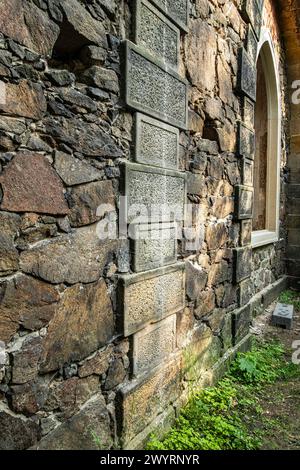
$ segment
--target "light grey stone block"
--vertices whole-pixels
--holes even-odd
[[[244,247],[242,248],[237,248],[233,250],[234,262],[234,271],[233,269],[234,277],[234,283],[238,283],[250,277],[252,269],[252,247]]]
[[[143,48],[139,48],[129,41],[125,41],[125,72],[124,83],[125,87],[124,94],[125,101],[127,106],[161,120],[167,123],[183,129],[187,129],[187,82],[169,67],[166,67],[161,61],[156,59]]]
[[[175,350],[176,344],[176,313],[159,322],[148,326],[141,331],[137,332],[133,337],[133,345],[132,358],[133,374],[138,375],[148,370],[152,370],[157,365],[162,362]]]
[[[131,242],[133,262],[133,271],[138,272],[145,271],[168,265],[176,262],[177,256],[177,238],[176,223],[163,223],[161,224],[139,224],[129,228],[131,232],[129,235],[130,237],[132,233],[132,238]]]
[[[163,123],[140,113],[136,113],[135,120],[135,144],[134,157],[137,162],[164,168],[177,170],[178,166],[179,146],[179,130],[176,128]]]
[[[247,52],[249,56],[253,63],[254,64],[256,64],[257,52],[258,48],[258,44],[257,40],[256,35],[251,25],[249,23],[248,27],[247,36]]]
[[[243,158],[242,167],[242,181],[243,185],[253,187],[254,169],[254,164],[252,160],[245,158]]]
[[[245,157],[249,158],[253,160],[254,159],[255,149],[255,135],[253,131],[247,127],[241,122],[239,122],[238,125],[238,154]]]
[[[153,3],[167,16],[184,31],[188,31],[189,6],[188,0],[152,0],[152,4]]]
[[[294,309],[293,305],[289,305],[280,303],[278,303],[274,311],[272,318],[272,323],[273,325],[285,327],[287,329],[291,330],[293,326],[293,321]]]
[[[139,46],[145,47],[149,52],[169,65],[177,69],[179,61],[180,43],[180,30],[171,22],[156,8],[147,0],[135,0],[135,43]]]
[[[256,69],[246,51],[243,47],[239,50],[238,65],[237,90],[240,93],[247,96],[254,102],[256,101]]]
[[[250,303],[240,309],[233,312],[232,317],[233,340],[233,344],[236,345],[249,333],[250,324],[252,319]]]
[[[121,276],[119,285],[120,305],[121,311],[120,313],[122,332],[125,336],[129,336],[134,333],[144,328],[147,324],[158,321],[182,310],[185,305],[185,263],[177,263],[174,265],[143,273]]]
[[[251,244],[252,226],[252,220],[242,220],[241,223],[240,238],[240,242],[241,246],[246,246]]]
[[[151,215],[151,222],[167,222],[176,220],[179,221],[184,219],[185,204],[186,198],[186,177],[184,173],[168,170],[132,163],[125,163],[121,166],[123,174],[123,186],[122,191],[126,198],[126,206],[125,211],[128,223],[132,223],[136,221],[137,216],[139,216],[139,222],[148,222]],[[141,221],[142,216],[147,217]]]
[[[254,127],[255,107],[253,101],[248,98],[249,97],[244,96],[243,99],[243,119],[244,123],[248,128],[253,130],[255,128]]]
[[[235,187],[235,216],[237,220],[251,219],[253,216],[253,189],[247,186],[240,185]]]

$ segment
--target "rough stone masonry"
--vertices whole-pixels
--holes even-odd
[[[151,432],[168,428],[193,387],[210,384],[222,373],[237,350],[248,347],[250,320],[275,298],[288,282],[299,288],[299,124],[296,107],[290,105],[290,86],[299,69],[298,1],[243,0],[0,0],[0,449],[86,449],[141,448]],[[255,147],[254,115],[256,94],[256,57],[262,29],[270,31],[280,75],[282,104],[280,222],[279,240],[253,249],[251,244],[253,201],[253,163]],[[177,203],[180,222],[168,217],[152,221],[152,233],[174,232],[183,221],[185,204],[192,204],[192,225],[200,237],[200,246],[191,252],[185,240],[158,238],[145,243],[121,235],[104,241],[97,237],[97,226],[120,217],[120,195],[133,204]],[[136,224],[135,231],[145,232],[144,224]],[[104,203],[106,211],[96,211]]]

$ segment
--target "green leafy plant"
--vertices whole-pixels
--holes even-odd
[[[263,392],[263,388],[276,381],[299,377],[299,367],[290,363],[290,355],[279,342],[274,340],[270,342],[258,341],[253,343],[252,351],[238,354],[227,375],[216,386],[195,392],[181,413],[171,430],[161,439],[154,435],[151,436],[146,449],[153,450],[251,450],[260,448],[265,432],[278,429],[278,422],[267,419],[262,408],[259,403],[259,397]],[[263,424],[258,428],[255,423],[258,418]],[[289,360],[285,359],[287,352]]]
[[[296,292],[291,290],[287,290],[282,292],[279,298],[279,301],[282,303],[294,305],[294,306],[296,310],[300,311],[300,296],[299,292]]]
[[[266,343],[254,344],[252,350],[246,353],[239,353],[231,368],[231,375],[236,378],[245,383],[270,383],[276,380],[281,375],[281,364],[284,353],[284,349],[282,345],[276,341],[272,341],[272,342],[265,344]]]

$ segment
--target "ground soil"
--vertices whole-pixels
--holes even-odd
[[[264,385],[257,395],[257,401],[262,410],[259,416],[254,416],[248,421],[248,425],[258,427],[262,432],[262,444],[261,449],[265,449],[300,450],[300,364],[299,366],[299,375],[291,379],[280,381],[270,384]],[[265,313],[254,321],[254,326],[253,330],[258,336],[262,336],[267,339],[277,339],[284,344],[287,352],[286,360],[291,361],[293,352],[292,347],[294,341],[300,341],[300,311],[295,312],[295,318],[292,330],[282,329],[271,325],[271,316],[276,304],[273,304]]]

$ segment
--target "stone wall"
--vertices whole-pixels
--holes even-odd
[[[286,99],[284,55],[275,12],[268,0],[264,9],[261,1],[172,0],[108,0],[0,0],[0,221],[0,360],[0,449],[76,449],[140,447],[151,431],[167,427],[194,386],[210,384],[224,369],[227,359],[248,344],[251,316],[268,304],[285,285],[284,241],[252,251],[251,246],[252,189],[251,170],[254,149],[253,112],[255,97],[255,50],[262,20],[272,30],[282,77],[283,103]],[[201,244],[192,250],[185,239],[143,243],[119,232],[114,239],[99,239],[99,227],[110,227],[123,216],[120,196],[126,196],[129,204],[143,203],[146,207],[163,202],[177,204],[180,222],[165,214],[161,225],[155,219],[150,228],[154,232],[174,231],[181,226],[186,202],[192,205],[192,225]],[[286,131],[283,127],[282,182],[285,177],[285,149]],[[282,234],[284,238],[284,195],[282,191]],[[133,230],[145,231],[141,222]],[[96,211],[104,203],[105,209]]]
[[[299,144],[300,127],[299,126],[299,78],[300,74],[299,63],[300,40],[299,29],[299,13],[300,5],[298,0],[295,0],[288,3],[279,1],[282,14],[280,17],[280,22],[286,46],[288,91],[288,96],[290,107],[290,118],[288,123],[289,129],[289,150],[286,180],[286,194],[287,198],[286,205],[287,239],[287,249],[286,256],[287,270],[291,285],[295,288],[299,290],[300,286],[300,265],[299,258],[300,236],[299,232],[300,192],[300,167]]]

